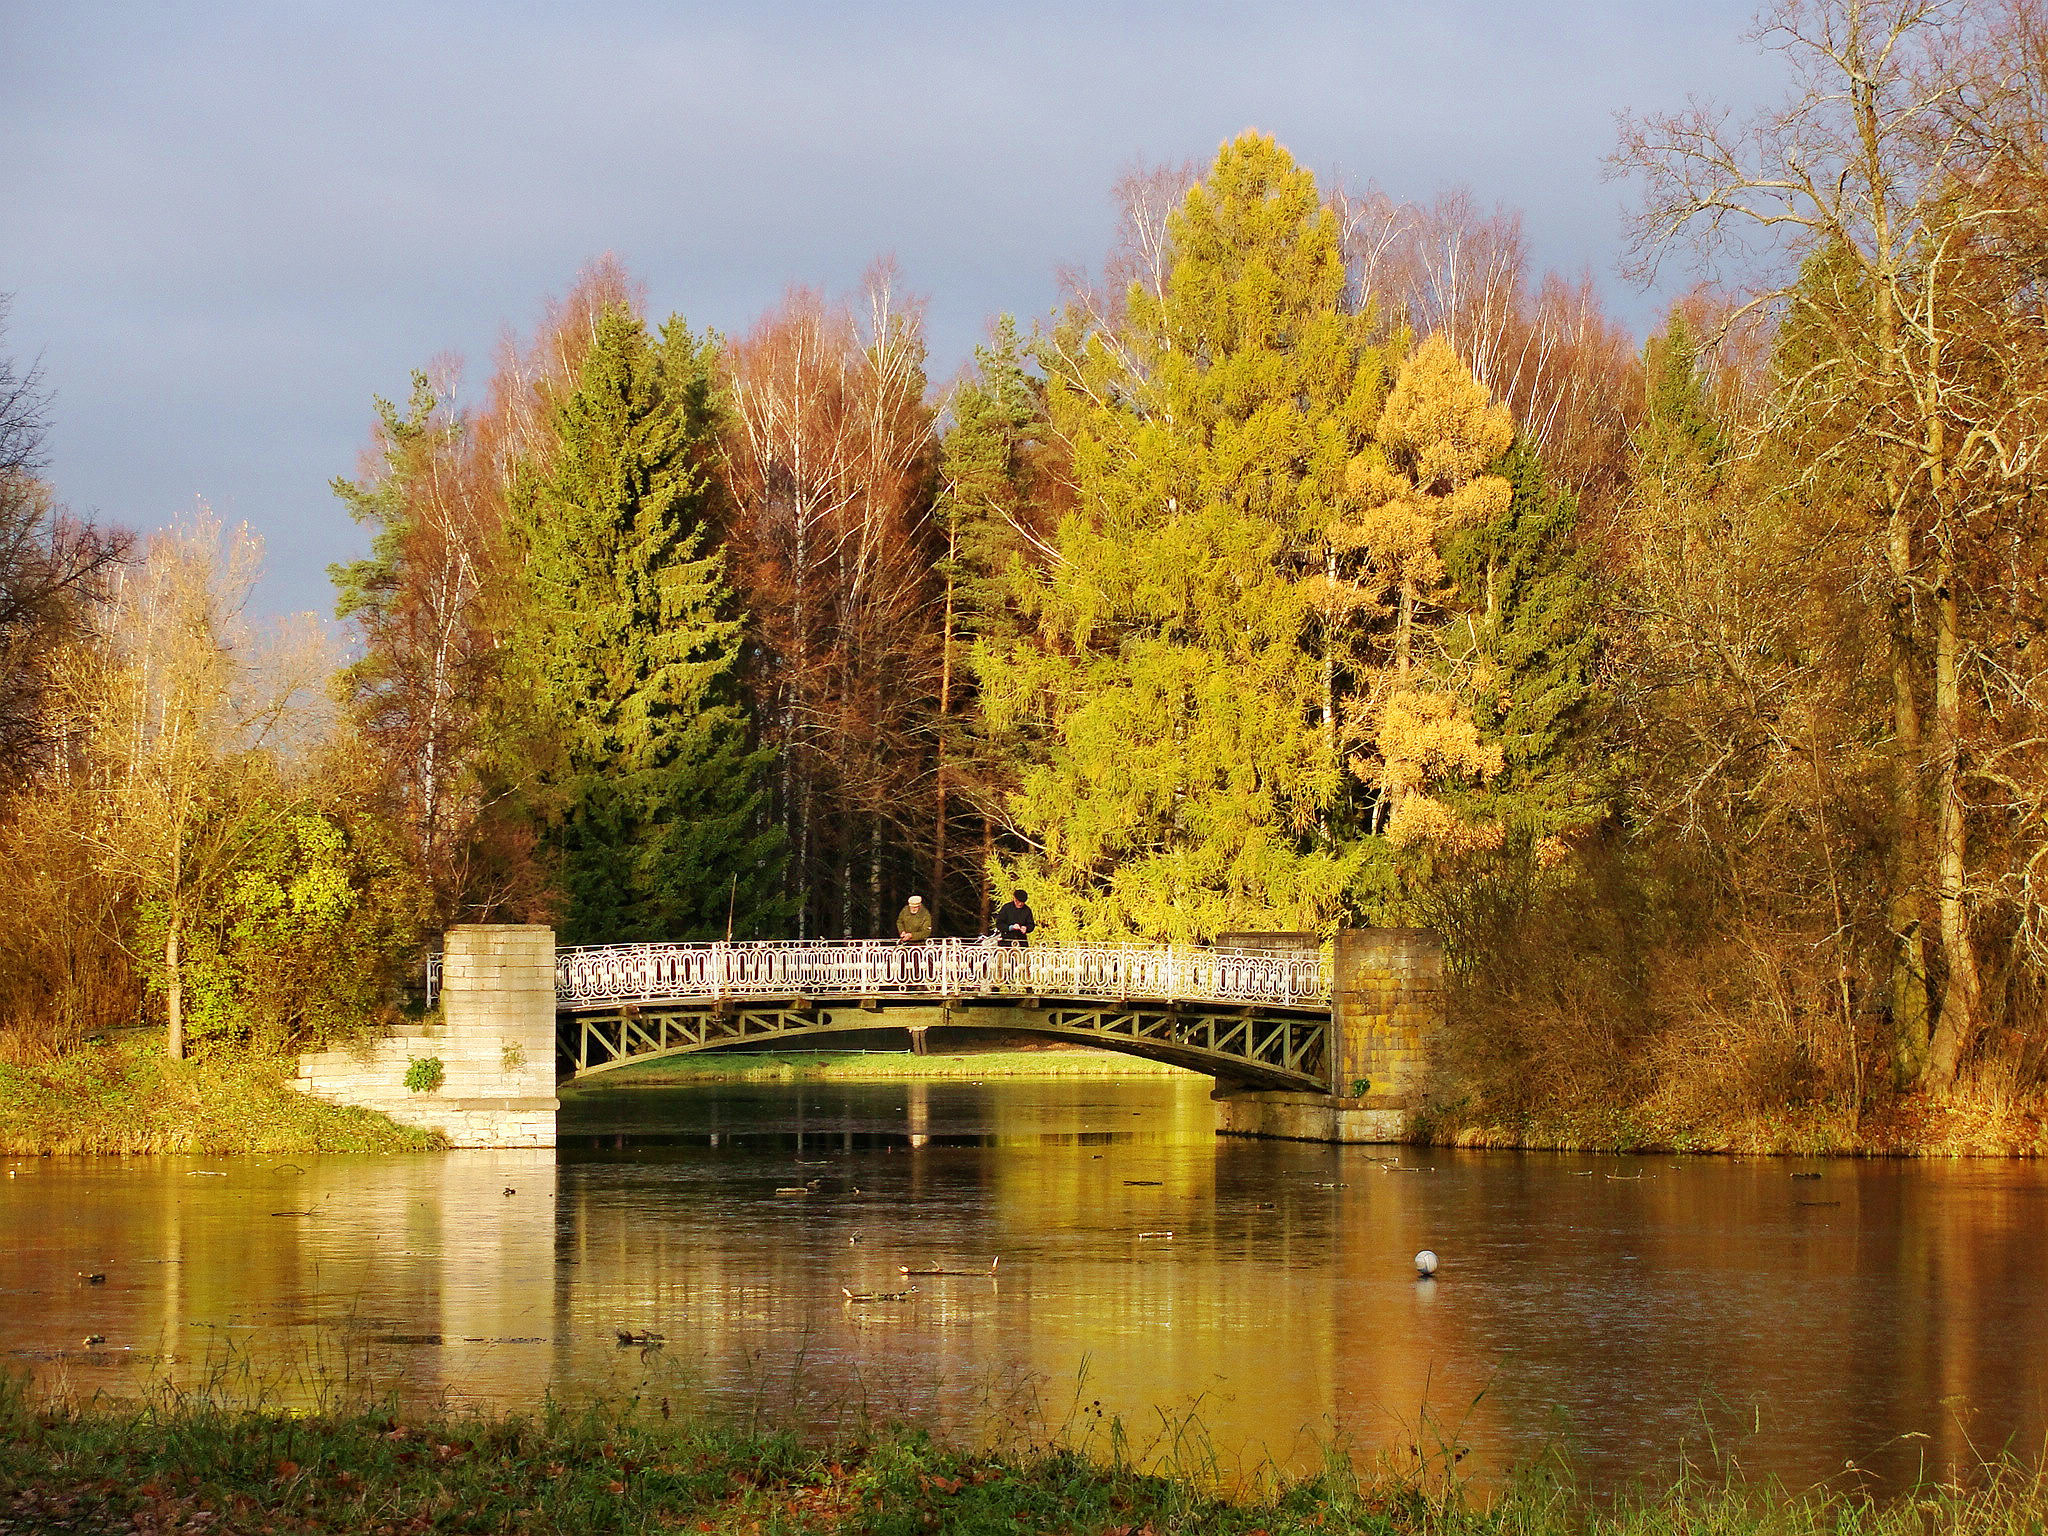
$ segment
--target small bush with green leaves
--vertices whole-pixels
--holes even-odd
[[[408,1092],[419,1093],[436,1091],[443,1084],[445,1073],[443,1062],[437,1056],[419,1059],[410,1059],[404,1080]]]

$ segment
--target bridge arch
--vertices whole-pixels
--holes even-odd
[[[662,1003],[590,1009],[558,1016],[558,1038],[564,1077],[581,1080],[633,1065],[738,1046],[813,1039],[892,1026],[906,1028],[920,1053],[928,1030],[991,1029],[1069,1042],[1199,1071],[1236,1087],[1315,1093],[1327,1092],[1328,1014],[1305,1008],[1179,1004],[1150,1001],[1032,1000],[1030,1005],[984,998],[972,1005],[877,999],[830,1003],[795,999],[720,1005]]]

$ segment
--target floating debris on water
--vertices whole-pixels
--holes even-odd
[[[961,1269],[940,1267],[936,1265],[925,1268],[914,1269],[908,1266],[899,1266],[899,1272],[904,1275],[994,1277],[1000,1262],[1000,1257],[991,1260],[986,1269]]]

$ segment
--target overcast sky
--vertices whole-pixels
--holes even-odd
[[[1644,326],[1657,305],[1613,276],[1623,189],[1601,179],[1617,109],[1669,109],[1698,94],[1746,106],[1775,92],[1776,64],[1744,43],[1750,2],[1541,4],[1520,0],[1226,4],[685,4],[106,4],[0,0],[0,291],[15,295],[9,349],[40,364],[54,394],[51,477],[70,506],[139,528],[161,526],[201,497],[267,539],[266,609],[331,608],[324,568],[365,545],[326,484],[354,468],[375,393],[402,397],[411,368],[450,351],[468,357],[477,384],[505,327],[525,328],[591,255],[614,251],[645,284],[653,312],[737,331],[795,282],[844,291],[878,253],[896,256],[911,289],[928,296],[933,377],[948,377],[998,312],[1045,313],[1062,263],[1098,264],[1113,233],[1109,187],[1130,163],[1205,158],[1248,125],[1272,132],[1310,167],[1419,199],[1456,186],[1522,209],[1540,262],[1601,277],[1617,313]]]

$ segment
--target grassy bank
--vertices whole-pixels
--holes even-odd
[[[296,1066],[292,1058],[219,1054],[174,1063],[163,1056],[160,1045],[141,1040],[84,1048],[46,1066],[0,1065],[0,1152],[19,1155],[58,1154],[361,1152],[420,1150],[444,1144],[437,1134],[405,1127],[369,1110],[323,1104],[296,1092],[290,1084]]]
[[[465,1532],[847,1532],[870,1536],[987,1535],[1136,1536],[1303,1536],[1362,1531],[1390,1536],[1751,1536],[2033,1536],[2048,1516],[2043,1483],[2014,1467],[1994,1472],[1974,1491],[1928,1488],[1885,1504],[1838,1493],[1797,1497],[1766,1490],[1691,1486],[1611,1507],[1586,1503],[1558,1479],[1524,1479],[1487,1501],[1435,1478],[1397,1473],[1360,1477],[1344,1466],[1249,1498],[1225,1499],[1188,1480],[1148,1475],[1053,1448],[1001,1454],[954,1451],[915,1431],[888,1428],[821,1447],[706,1421],[667,1420],[665,1404],[637,1416],[602,1410],[531,1417],[401,1417],[377,1408],[292,1416],[165,1397],[145,1406],[67,1407],[35,1399],[18,1379],[0,1385],[0,1531]]]
[[[662,1059],[642,1067],[626,1067],[592,1080],[592,1085],[670,1085],[710,1082],[979,1080],[1030,1078],[1174,1078],[1190,1076],[1180,1068],[1110,1052],[1079,1049],[1075,1050],[1010,1050],[918,1056],[907,1053],[863,1052],[710,1052]]]

